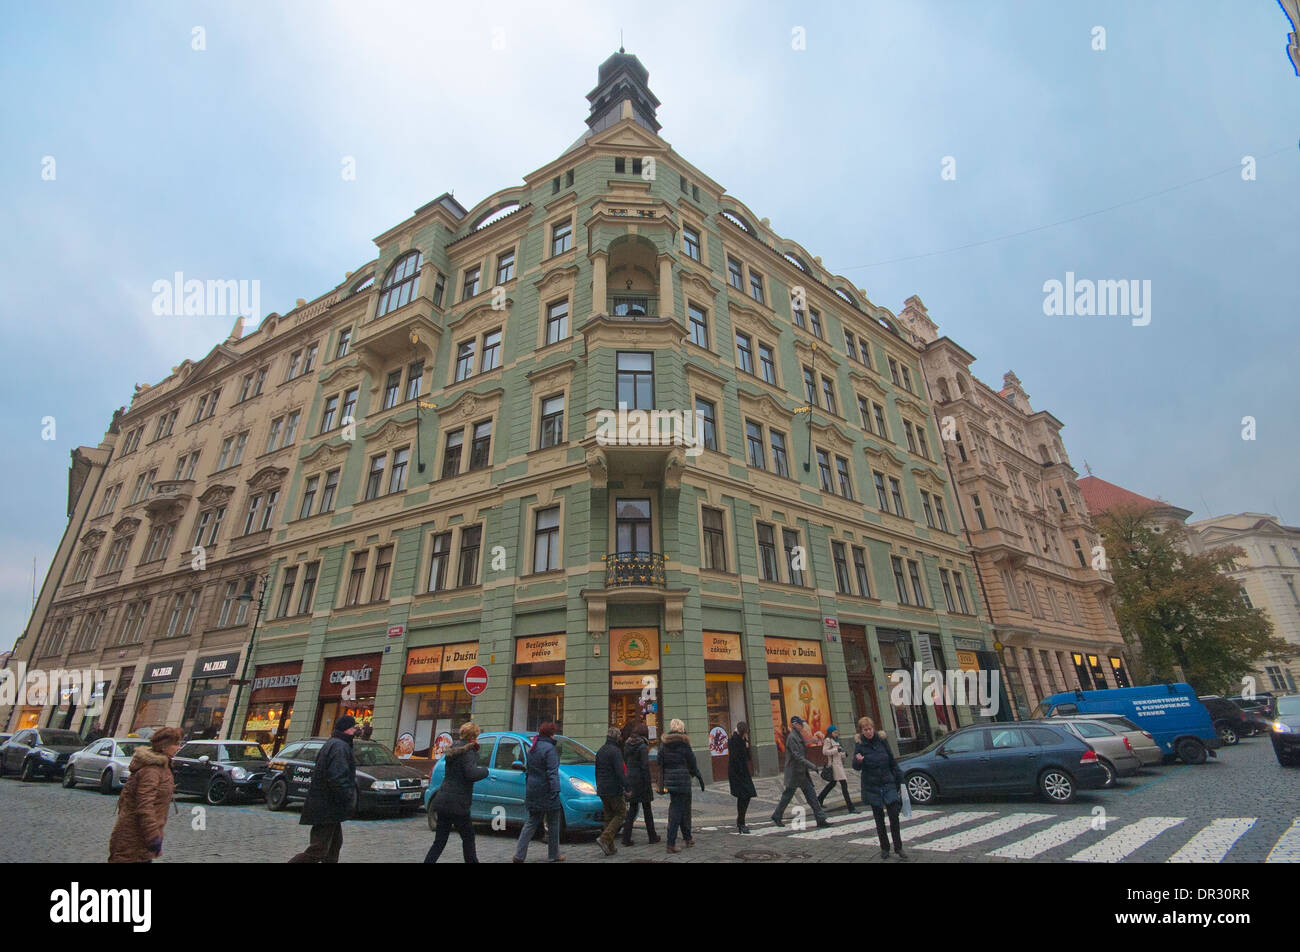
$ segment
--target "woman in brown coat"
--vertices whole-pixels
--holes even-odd
[[[130,775],[120,795],[118,806],[118,816],[110,840],[109,863],[150,862],[161,854],[164,828],[174,792],[174,780],[171,768],[171,759],[181,747],[181,731],[175,728],[163,728],[150,737],[150,749],[138,748],[129,766]]]

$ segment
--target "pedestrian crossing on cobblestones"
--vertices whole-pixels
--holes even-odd
[[[1257,817],[1235,817],[1191,821],[1188,817],[1152,816],[1122,822],[1113,815],[1064,817],[1046,812],[1017,812],[1002,814],[987,810],[951,810],[915,809],[911,817],[902,821],[906,850],[929,854],[953,853],[992,846],[983,855],[998,859],[1031,860],[1061,849],[1052,859],[1082,863],[1113,863],[1133,858],[1153,844],[1163,853],[1177,845],[1167,863],[1220,863],[1260,823]],[[830,817],[830,828],[813,828],[810,820],[805,827],[762,825],[748,836],[778,836],[801,841],[846,842],[853,845],[879,848],[874,819],[857,814]],[[1273,843],[1264,862],[1300,862],[1300,817]],[[740,836],[733,826],[703,828]]]

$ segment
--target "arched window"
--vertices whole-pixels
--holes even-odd
[[[376,317],[380,317],[409,303],[418,293],[419,274],[422,263],[422,253],[417,251],[408,254],[397,260],[390,268],[383,283]]]
[[[950,402],[951,398],[949,389],[946,378],[939,378],[938,382],[938,386],[941,402],[945,403]]]

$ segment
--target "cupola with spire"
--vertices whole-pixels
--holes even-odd
[[[648,86],[648,71],[633,54],[627,54],[622,47],[601,64],[598,71],[598,84],[586,97],[591,104],[589,117],[585,120],[592,133],[597,133],[617,123],[622,117],[622,102],[630,101],[633,118],[649,131],[657,135],[661,126],[656,119],[656,111],[660,103]]]

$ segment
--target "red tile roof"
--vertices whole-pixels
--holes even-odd
[[[1139,508],[1164,507],[1168,504],[1135,493],[1094,476],[1086,476],[1077,480],[1078,487],[1091,514],[1098,515],[1117,506],[1122,506]]]

